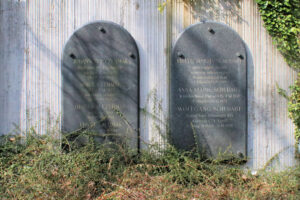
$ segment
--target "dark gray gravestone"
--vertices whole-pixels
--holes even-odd
[[[114,23],[102,21],[98,21],[84,26],[76,31],[71,37],[64,48],[62,64],[63,92],[63,106],[62,129],[65,133],[86,131],[95,135],[96,141],[101,142],[126,140],[130,147],[137,148],[138,142],[139,116],[139,55],[136,43],[132,36],[122,27]]]
[[[170,138],[173,144],[179,149],[188,150],[194,149],[204,154],[208,157],[216,157],[221,153],[234,154],[242,157],[246,156],[247,120],[247,72],[246,51],[245,46],[242,40],[236,32],[227,26],[219,23],[209,22],[194,25],[185,30],[177,41],[172,54],[172,61],[170,81],[171,85],[170,90],[170,125],[171,131]]]

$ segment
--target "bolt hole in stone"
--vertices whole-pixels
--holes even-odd
[[[76,59],[76,56],[74,54],[70,54],[70,56],[72,59]]]
[[[244,58],[245,57],[241,54],[239,53],[235,54],[238,55],[236,56],[243,60]]]
[[[182,59],[185,59],[185,56],[180,52],[178,52],[178,57]]]
[[[215,32],[212,28],[208,28],[208,30],[211,34],[215,34]]]
[[[104,34],[106,34],[106,31],[103,27],[99,27],[100,32]]]
[[[137,58],[136,57],[133,53],[130,53],[129,56],[133,59]]]

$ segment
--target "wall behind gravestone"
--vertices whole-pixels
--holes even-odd
[[[288,67],[265,30],[254,0],[213,0],[209,1],[198,0],[196,5],[191,6],[180,0],[168,1],[167,9],[162,13],[158,12],[157,7],[164,0],[20,0],[0,0],[0,70],[0,134],[6,134],[14,128],[12,123],[18,123],[23,131],[33,127],[40,133],[44,134],[52,128],[59,129],[61,124],[61,57],[64,44],[76,29],[89,22],[96,20],[108,20],[119,24],[128,30],[137,41],[141,57],[140,89],[140,107],[154,113],[165,122],[168,115],[168,69],[170,65],[170,51],[180,33],[187,27],[202,20],[213,20],[227,24],[240,34],[249,48],[249,56],[253,56],[253,63],[249,63],[248,80],[249,109],[248,136],[248,154],[250,159],[247,165],[254,169],[263,167],[276,153],[279,157],[270,164],[279,168],[296,164],[294,157],[294,148],[293,125],[287,114],[287,101],[276,93],[276,82],[282,89],[287,89],[296,78],[296,73]],[[163,142],[158,133],[165,128],[164,123],[155,120],[146,114],[141,116],[141,134],[143,141]],[[158,107],[161,100],[162,107]],[[146,147],[142,141],[142,147]]]
[[[157,99],[163,99],[162,107],[165,114],[167,111],[167,58],[165,55],[167,47],[166,30],[166,11],[163,13],[158,12],[157,7],[163,0],[100,0],[67,0],[63,1],[59,0],[29,0],[26,5],[26,18],[27,24],[26,31],[27,35],[26,42],[26,47],[28,51],[26,55],[27,60],[25,81],[26,79],[27,91],[26,95],[27,103],[26,110],[22,110],[22,113],[27,113],[27,128],[34,127],[38,132],[42,134],[46,133],[49,126],[48,121],[50,121],[50,127],[60,127],[61,101],[61,58],[63,47],[66,42],[75,30],[87,23],[97,20],[105,20],[114,22],[122,26],[129,31],[136,41],[139,49],[140,57],[140,83],[141,103],[140,107],[149,110],[153,108],[153,100],[148,100],[149,94],[156,90]],[[152,140],[160,141],[160,138],[155,136],[157,132],[152,118],[147,115],[141,115],[141,135],[145,142]],[[158,122],[161,129],[165,128]],[[157,114],[162,116],[163,112]],[[143,142],[140,146],[145,146]]]
[[[20,125],[21,116],[21,107],[25,104],[22,100],[22,94],[25,90],[25,86],[22,82],[22,78],[25,71],[25,59],[24,55],[25,49],[25,27],[26,23],[25,12],[25,1],[12,0],[8,1],[1,0],[0,3],[0,135],[10,133],[19,128],[16,126]]]

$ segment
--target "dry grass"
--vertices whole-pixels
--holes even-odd
[[[217,161],[203,161],[196,156],[186,152],[179,152],[170,147],[158,156],[148,152],[143,152],[138,156],[134,154],[121,145],[113,144],[99,146],[92,144],[68,151],[61,150],[53,145],[56,141],[43,137],[33,136],[28,138],[27,143],[22,145],[18,142],[19,138],[11,137],[3,138],[0,147],[0,199],[72,199],[125,200],[129,199],[136,200],[151,199],[155,200],[194,199],[300,199],[300,167],[279,173],[262,171],[259,176],[254,176],[240,169],[237,163],[223,164]]]
[[[133,170],[119,180],[117,184],[113,184],[116,188],[115,190],[109,193],[104,193],[97,198],[99,200],[108,200],[112,199],[119,200],[125,200],[129,199],[136,200],[169,200],[180,199],[184,200],[188,199],[192,200],[197,199],[299,199],[300,196],[299,191],[299,184],[294,178],[294,173],[298,173],[298,179],[299,177],[299,171],[297,172],[293,171],[276,174],[267,173],[258,177],[255,177],[249,174],[238,174],[238,176],[231,181],[218,184],[212,182],[208,179],[201,183],[195,185],[185,186],[182,185],[170,180],[166,175],[158,176],[151,176],[147,173],[143,173]]]

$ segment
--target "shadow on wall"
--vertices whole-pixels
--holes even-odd
[[[22,104],[21,100],[22,94],[22,79],[24,71],[25,61],[24,57],[25,51],[25,11],[26,5],[25,1],[13,0],[1,0],[0,3],[0,70],[0,135],[14,132],[20,123],[20,116]]]
[[[218,0],[220,1],[214,0],[174,0],[177,2],[183,2],[188,6],[190,6],[192,15],[195,20],[216,20],[218,21],[223,20],[228,17],[233,18],[236,22],[240,23],[244,21],[241,16],[239,12],[240,8],[241,8],[240,4],[241,0]]]

